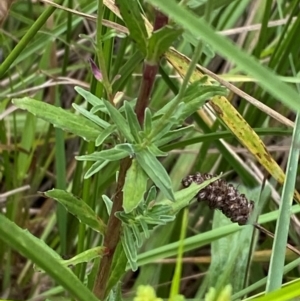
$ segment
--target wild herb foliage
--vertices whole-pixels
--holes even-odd
[[[285,251],[287,238],[297,246],[297,216],[299,205],[292,206],[293,197],[299,203],[300,198],[295,185],[299,155],[298,128],[299,93],[298,89],[299,51],[295,42],[299,29],[298,1],[267,2],[258,4],[253,1],[165,1],[151,0],[141,3],[135,0],[89,1],[56,1],[57,5],[4,0],[0,5],[0,73],[2,169],[1,174],[3,198],[0,217],[0,253],[3,270],[0,274],[2,298],[18,299],[67,297],[66,291],[76,300],[121,299],[136,294],[140,298],[146,294],[150,298],[178,298],[181,292],[188,298],[215,300],[218,296],[227,300],[236,299],[259,292],[279,290],[263,297],[267,300],[287,300],[300,294],[297,282],[281,289],[282,278],[288,284],[290,277],[298,278],[299,259]],[[217,213],[213,214],[203,203],[189,205],[196,194],[202,201],[205,193],[209,203],[217,200],[218,209],[231,212],[232,204],[215,197],[215,185],[238,197],[242,193],[255,202],[255,216],[260,214],[258,222],[274,232],[277,217],[274,248],[271,241],[256,240],[251,226],[241,227]],[[218,174],[231,171],[227,179],[247,185],[248,190],[241,185],[226,186],[223,179],[207,177],[183,190],[181,186],[182,179],[196,171]],[[223,36],[228,28],[235,29],[234,44]],[[207,279],[183,280],[199,272],[207,273]],[[272,181],[263,184],[262,173],[272,176],[279,184]],[[278,146],[289,142],[292,138],[290,154]],[[271,258],[261,258],[260,248],[269,252]],[[281,183],[283,187],[279,212],[273,202],[280,200]],[[126,272],[131,269],[140,271],[129,279]],[[198,256],[200,247],[212,257]],[[168,265],[160,260],[176,256]],[[206,76],[204,66],[215,72]],[[260,31],[250,25],[260,23]],[[221,78],[214,73],[224,74],[225,80]],[[151,284],[156,291],[151,288],[140,285]],[[252,207],[247,207],[247,219]],[[232,82],[245,93],[228,83]],[[284,267],[284,260],[292,261]],[[293,212],[293,223],[288,227]],[[58,284],[50,283],[49,276]],[[165,283],[172,282],[171,289]]]

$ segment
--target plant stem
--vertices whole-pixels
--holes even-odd
[[[159,66],[159,62],[147,61],[149,60],[145,59],[143,69],[143,75],[136,106],[135,111],[140,124],[142,125],[144,118],[144,114],[145,110],[148,105],[150,97],[151,92],[155,81],[156,75],[158,71]],[[160,12],[161,11],[156,11],[154,26],[154,31],[160,29],[168,23],[168,17]]]
[[[132,162],[131,158],[128,157],[120,161],[120,168],[116,192],[106,231],[104,238],[104,246],[108,249],[108,254],[102,258],[98,274],[94,284],[93,292],[100,300],[104,300],[109,292],[106,291],[106,289],[110,274],[115,250],[120,240],[121,222],[115,215],[116,211],[123,211],[123,185],[124,187],[126,173]],[[150,96],[158,69],[158,62],[149,62],[145,59],[142,81],[135,110],[140,124],[142,124],[144,119],[144,112],[148,104]],[[154,28],[156,30],[168,23],[168,18],[157,10]],[[98,51],[101,51],[100,46],[98,43]],[[98,20],[99,22],[100,13],[98,13]],[[98,52],[100,58],[102,53]],[[103,83],[105,82],[103,72]],[[99,5],[103,2],[99,0]],[[99,59],[101,69],[101,64]]]
[[[113,104],[112,88],[110,83],[109,80],[103,51],[102,46],[102,29],[103,9],[103,0],[99,0],[98,3],[97,25],[96,43],[97,51],[97,56],[99,65],[103,80],[102,81],[104,87],[108,97],[109,101]]]
[[[113,259],[114,254],[116,247],[119,242],[120,238],[121,222],[114,214],[118,211],[122,211],[123,197],[123,185],[124,187],[126,173],[129,168],[131,164],[131,159],[128,157],[121,161],[117,187],[115,196],[110,216],[108,221],[107,230],[104,237],[104,246],[107,248],[108,252],[107,256],[104,256],[101,261],[98,275],[94,284],[93,292],[100,300],[104,300],[106,296],[106,288],[110,273],[111,266]]]

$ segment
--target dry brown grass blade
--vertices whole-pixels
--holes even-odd
[[[1,27],[5,19],[8,14],[10,7],[13,1],[14,0],[1,0],[0,3],[0,25]]]

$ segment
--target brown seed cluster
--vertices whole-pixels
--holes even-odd
[[[206,201],[211,209],[218,209],[222,211],[224,215],[231,219],[232,222],[236,222],[240,225],[245,225],[247,222],[252,211],[254,207],[254,201],[248,201],[244,194],[240,194],[236,188],[222,179],[218,179],[207,186],[199,192],[196,196],[198,201]],[[182,185],[186,187],[190,186],[194,182],[197,184],[201,184],[205,181],[215,177],[215,176],[206,173],[202,174],[198,172],[194,175],[190,175],[186,177],[182,180]]]

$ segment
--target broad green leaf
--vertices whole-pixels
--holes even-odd
[[[126,116],[127,120],[131,133],[132,134],[134,138],[136,143],[137,143],[141,142],[141,138],[139,134],[140,130],[141,132],[141,127],[138,121],[136,114],[133,110],[128,101],[125,101],[124,105],[125,111]]]
[[[84,116],[85,117],[93,122],[102,128],[106,129],[107,128],[111,125],[110,124],[104,120],[99,117],[100,116],[95,115],[82,107],[74,103],[72,105],[74,109]]]
[[[76,115],[67,111],[63,109],[28,97],[26,97],[19,99],[13,99],[13,103],[18,107],[24,110],[26,110],[42,119],[47,121],[51,123],[55,126],[79,136],[89,141],[94,141],[102,130],[102,129],[95,124],[91,121],[81,116]]]
[[[30,260],[44,271],[73,296],[76,300],[83,301],[89,300],[92,301],[99,301],[95,296],[75,275],[70,269],[62,265],[59,258],[46,248],[44,243],[28,231],[21,228],[7,218],[2,214],[0,214],[0,240]]]
[[[118,110],[108,102],[105,102],[105,105],[110,114],[111,118],[115,124],[117,128],[124,136],[128,141],[129,142],[133,142],[134,140],[134,139],[130,131],[130,129],[128,125],[126,120]]]
[[[103,160],[114,161],[122,159],[128,156],[129,155],[126,151],[114,148],[110,148],[112,149],[105,150],[98,152],[94,152],[90,154],[87,155],[77,156],[75,158],[80,161],[94,161]]]
[[[147,183],[148,177],[140,166],[134,158],[130,167],[126,174],[125,182],[123,190],[123,207],[126,214],[134,210],[140,203],[140,202],[144,200],[144,194],[147,188]]]
[[[144,21],[141,14],[139,7],[138,1],[134,0],[117,0],[116,3],[120,10],[121,15],[130,33],[130,37],[136,42],[139,49],[146,56],[146,50],[147,40],[148,36]]]
[[[98,232],[104,234],[106,227],[104,223],[90,207],[82,200],[76,197],[70,193],[66,191],[58,189],[53,189],[44,193],[47,197],[52,198],[56,200],[60,203],[73,215],[81,222],[87,225]]]
[[[138,162],[146,173],[154,183],[161,191],[167,198],[173,201],[175,200],[174,197],[171,180],[169,176],[163,166],[158,160],[150,151],[145,149],[140,151],[136,153],[136,158]]]
[[[85,174],[84,177],[84,179],[88,179],[89,178],[93,175],[98,172],[106,166],[109,162],[108,160],[99,160],[95,162],[88,170]]]
[[[151,37],[148,40],[147,53],[146,60],[152,62],[157,62],[163,54],[163,53],[167,51],[174,41],[176,39],[182,34],[183,30],[178,28],[174,28],[173,26],[168,25],[152,33]]]

